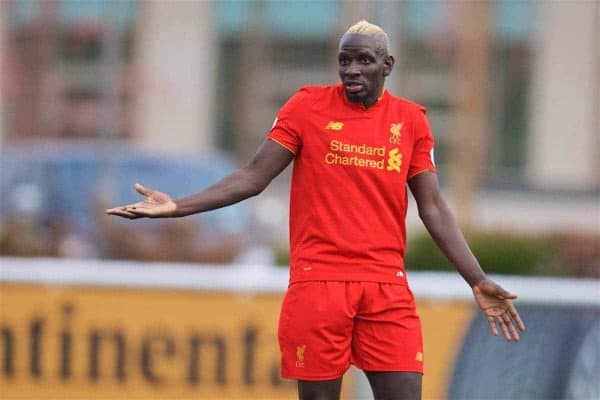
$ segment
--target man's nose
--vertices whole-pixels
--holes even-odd
[[[357,63],[353,61],[353,62],[350,63],[345,72],[346,75],[356,77],[354,76],[359,76],[361,73],[358,63]]]

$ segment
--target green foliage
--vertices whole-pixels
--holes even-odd
[[[288,267],[290,263],[290,251],[289,247],[283,246],[278,246],[274,248],[275,260],[276,265],[283,267]]]
[[[471,249],[486,272],[498,274],[533,275],[563,275],[564,273],[555,263],[558,247],[555,239],[548,237],[528,237],[497,233],[472,233],[467,235],[467,240]],[[455,270],[437,247],[428,234],[422,234],[409,241],[406,260],[406,265],[409,270]]]
[[[600,236],[560,233],[541,235],[529,235],[487,232],[472,232],[465,235],[469,246],[486,272],[494,274],[568,276],[600,278]],[[421,233],[409,239],[405,264],[409,271],[421,270],[454,271],[454,268],[441,252],[427,233]],[[289,249],[285,247],[274,247],[277,265],[287,267],[289,264]]]

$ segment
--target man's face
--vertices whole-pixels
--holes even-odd
[[[347,97],[350,101],[363,103],[367,107],[373,105],[381,94],[383,89],[385,79],[391,72],[394,62],[393,57],[377,53],[377,48],[375,40],[368,36],[360,34],[347,34],[342,37],[340,43],[338,57],[338,62],[339,74]]]

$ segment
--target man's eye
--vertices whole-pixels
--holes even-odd
[[[369,64],[371,61],[367,58],[361,58],[360,61],[363,64]]]
[[[349,60],[345,59],[340,59],[339,62],[340,65],[345,66],[349,64]]]

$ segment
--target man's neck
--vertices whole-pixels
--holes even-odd
[[[382,87],[379,92],[378,96],[374,99],[367,99],[361,104],[363,104],[365,108],[369,108],[375,104],[382,99],[384,92],[385,88],[383,87]]]

